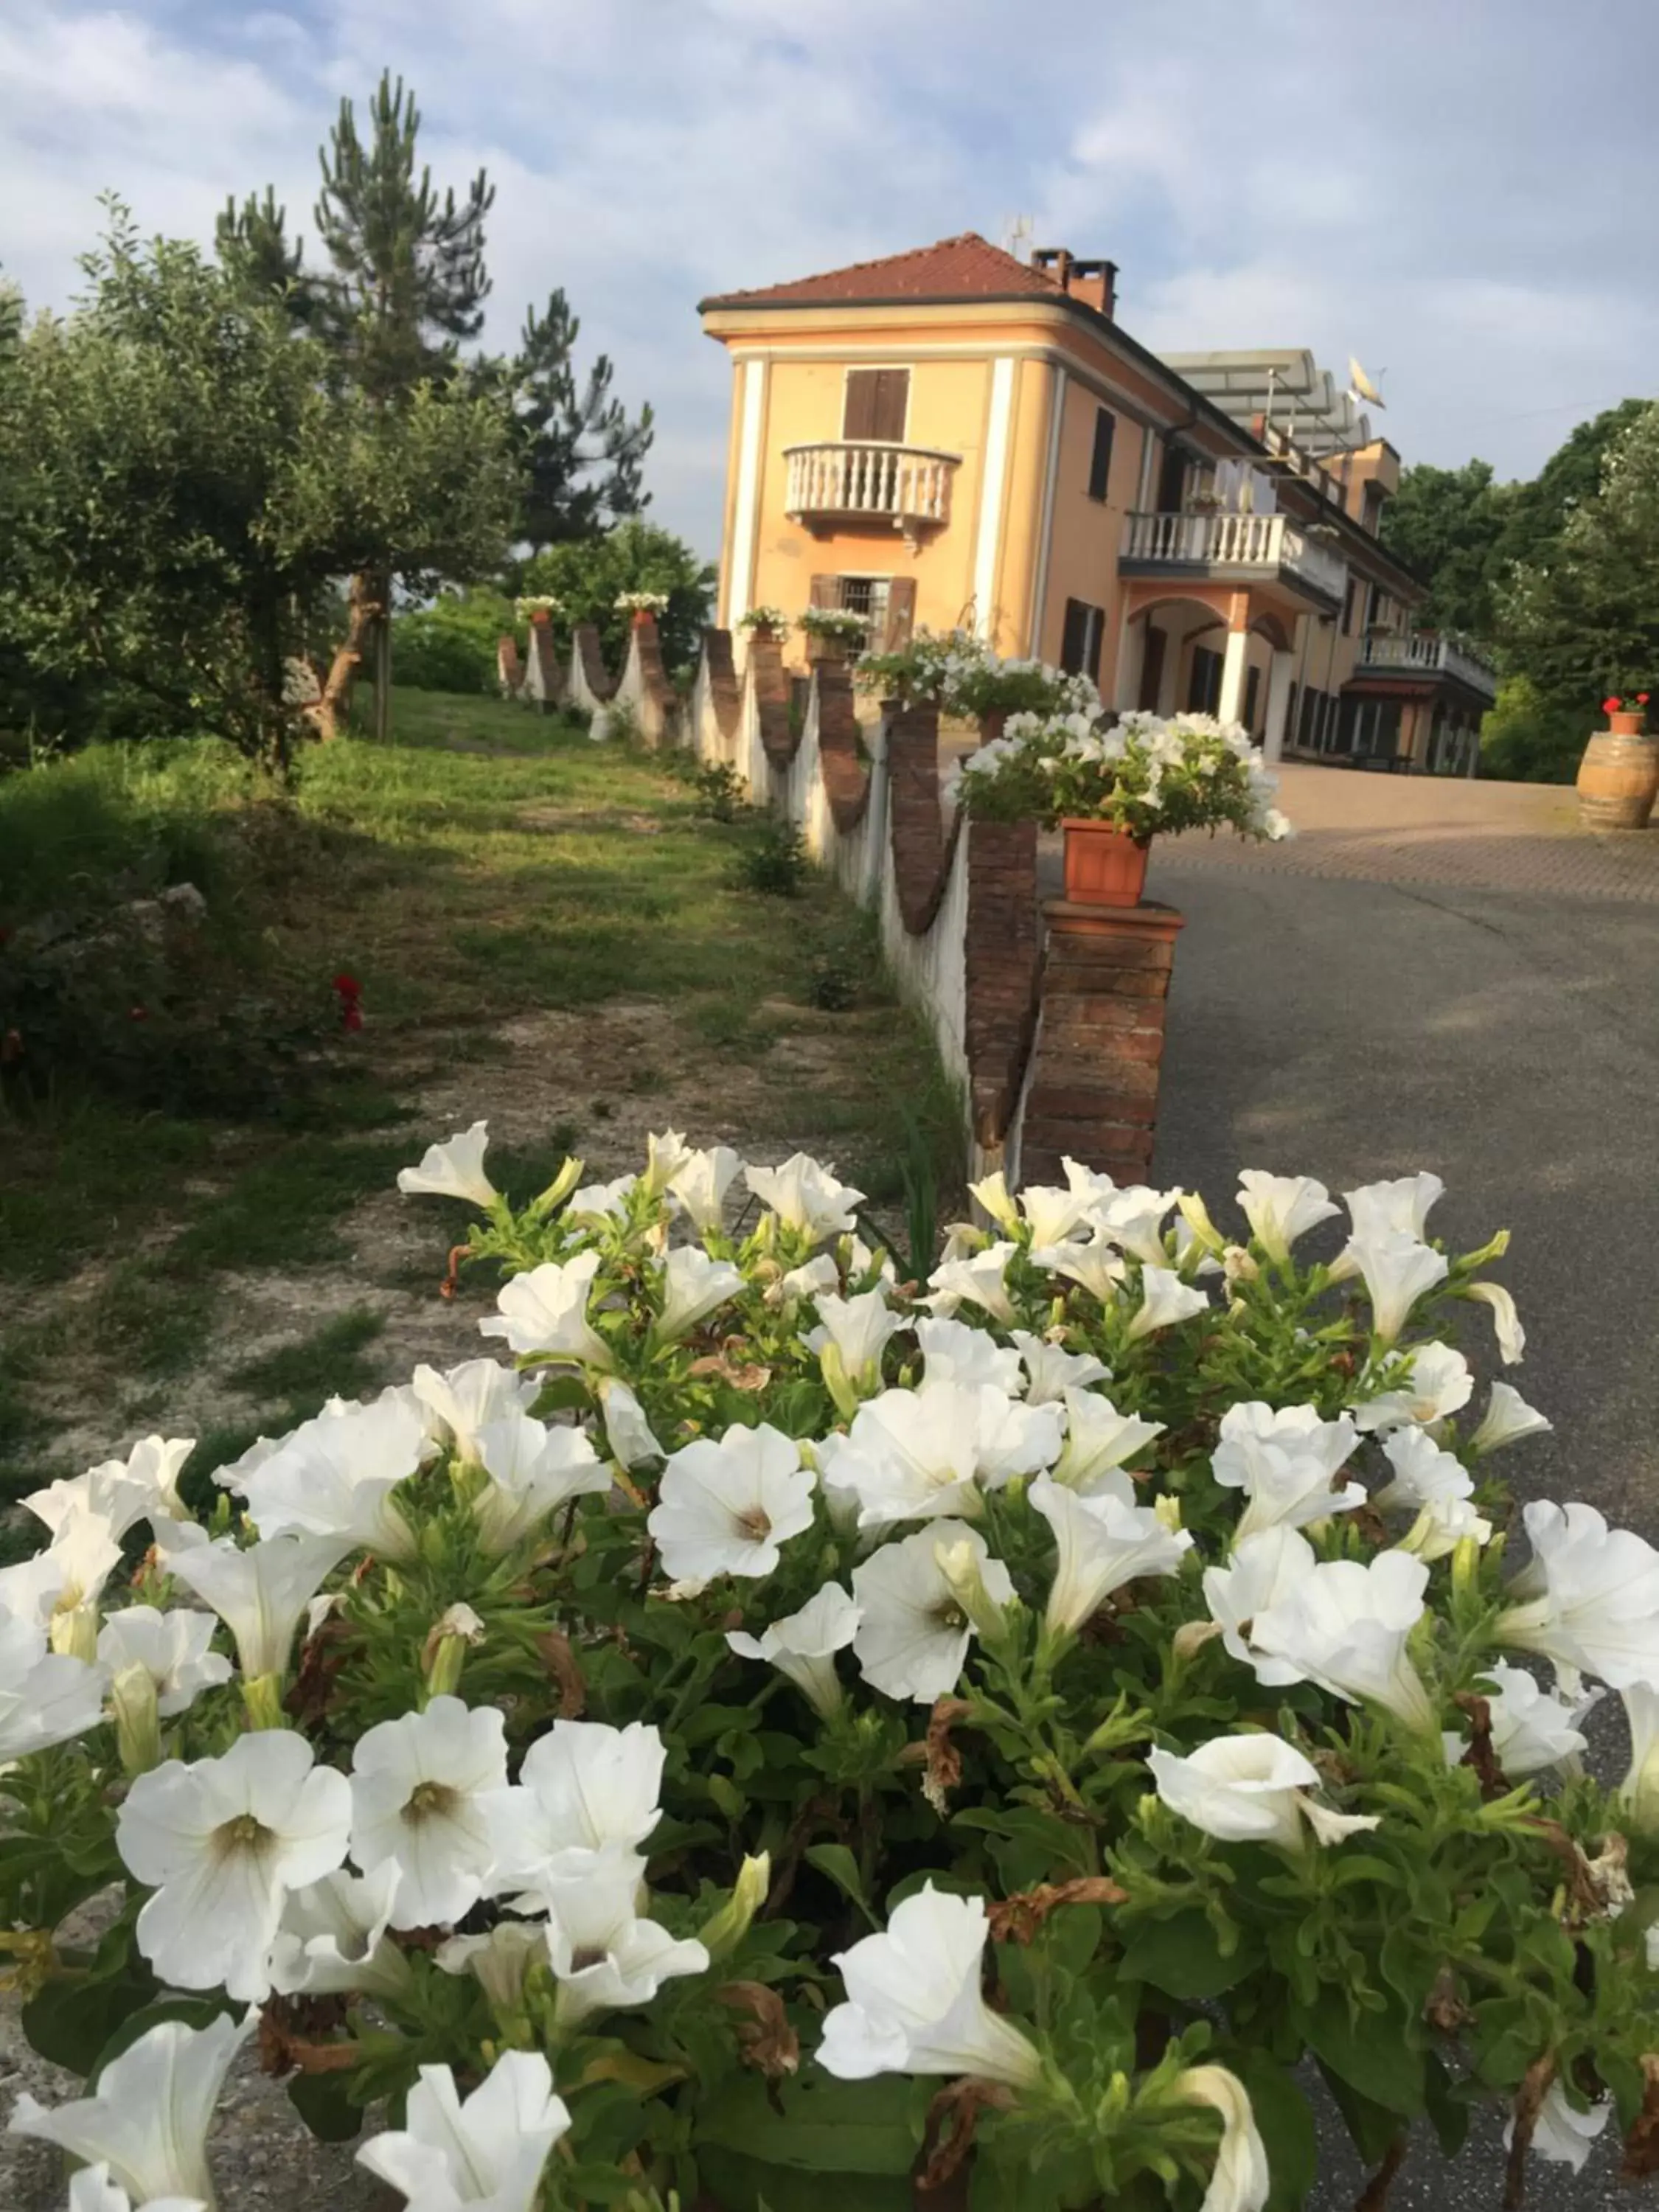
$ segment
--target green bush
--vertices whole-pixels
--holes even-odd
[[[512,602],[498,592],[479,590],[459,594],[444,593],[430,606],[397,615],[392,623],[392,677],[394,684],[417,689],[471,695],[493,695],[498,689],[497,649],[501,635],[512,631],[524,647],[525,626],[517,620]]]
[[[771,816],[761,816],[745,834],[737,863],[736,879],[740,888],[763,895],[786,897],[798,896],[803,886],[808,866],[802,835],[793,824]]]
[[[1593,711],[1574,712],[1545,700],[1529,678],[1516,675],[1501,682],[1495,705],[1486,716],[1481,728],[1479,773],[1484,779],[1572,783],[1586,740],[1597,721]]]
[[[553,623],[562,644],[576,623],[590,622],[598,629],[606,665],[619,673],[628,650],[629,615],[616,605],[620,595],[646,591],[666,595],[667,604],[656,618],[665,664],[671,672],[696,663],[702,626],[709,621],[716,574],[680,538],[658,526],[631,518],[604,536],[559,544],[533,556],[524,567],[520,586],[526,595],[546,595],[557,603]]]

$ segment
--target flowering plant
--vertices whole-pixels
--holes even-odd
[[[544,594],[520,596],[514,602],[515,614],[521,618],[531,618],[539,612],[551,614],[561,611],[561,602],[554,596]]]
[[[768,629],[780,635],[788,628],[788,617],[782,609],[771,605],[757,605],[750,608],[738,618],[738,627],[751,629]]]
[[[955,786],[961,802],[971,813],[1000,820],[1035,817],[1050,828],[1066,817],[1102,820],[1144,843],[1155,835],[1230,823],[1244,835],[1277,841],[1292,834],[1290,822],[1268,803],[1277,785],[1244,728],[1201,714],[1182,714],[1168,720],[1138,711],[1107,727],[1088,714],[1012,716],[1002,734],[962,759]]]
[[[1579,2165],[1616,2112],[1636,2173],[1659,2162],[1659,1553],[1585,1504],[1529,1504],[1519,1571],[1495,1455],[1549,1424],[1501,1380],[1484,1392],[1452,1329],[1489,1315],[1505,1363],[1525,1349],[1510,1293],[1486,1273],[1508,1240],[1455,1255],[1428,1234],[1432,1175],[1358,1188],[1320,1258],[1310,1242],[1340,1211],[1311,1178],[1244,1172],[1235,1241],[1191,1194],[1117,1186],[1071,1161],[1064,1187],[975,1187],[987,1229],[957,1226],[925,1285],[867,1237],[859,1192],[804,1155],[768,1169],[658,1135],[640,1174],[586,1185],[574,1160],[526,1204],[495,1189],[480,1121],[398,1178],[472,1210],[464,1255],[507,1275],[484,1334],[503,1350],[259,1440],[192,1510],[188,1442],[156,1437],[26,1501],[50,1541],[0,1577],[0,1908],[30,2038],[96,2085],[50,2109],[21,2098],[9,2124],[74,2153],[73,2212],[212,2204],[205,2138],[226,2067],[251,2034],[313,2127],[343,2139],[412,2207],[897,2212],[957,2174],[984,2212],[1297,2207],[1322,2158],[1298,2068],[1315,2061],[1364,2159],[1392,2172],[1408,2127],[1426,2114],[1451,2155],[1480,2102],[1508,2103],[1516,2181],[1530,2154]],[[1589,1681],[1619,1692],[1632,1724],[1631,1774],[1611,1793],[1582,1770]],[[68,1947],[65,1916],[114,1884],[118,1902],[94,1953]]]
[[[1650,693],[1643,691],[1638,693],[1624,696],[1610,696],[1602,701],[1602,711],[1609,714],[1620,712],[1638,712],[1644,709],[1649,702]]]
[[[797,618],[798,626],[807,636],[852,644],[862,643],[868,631],[870,624],[868,616],[849,609],[809,606]]]
[[[1098,691],[1088,676],[1060,671],[1035,659],[999,659],[982,639],[965,629],[935,634],[923,628],[895,652],[864,654],[858,664],[857,678],[863,688],[908,704],[932,702],[948,715],[978,720],[993,712],[1052,714],[1099,712]]]
[[[620,592],[613,602],[616,611],[634,615],[662,612],[669,605],[669,595],[663,592],[641,590],[631,590]]]

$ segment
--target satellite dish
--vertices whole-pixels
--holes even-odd
[[[1350,356],[1350,396],[1359,403],[1385,408],[1386,403],[1377,386],[1368,375],[1356,358]]]

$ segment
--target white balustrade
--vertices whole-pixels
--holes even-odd
[[[1494,672],[1483,663],[1446,640],[1432,635],[1397,636],[1375,635],[1366,637],[1361,653],[1361,667],[1449,674],[1488,698],[1496,696],[1497,681]]]
[[[944,523],[948,518],[951,478],[960,456],[921,447],[840,440],[786,447],[787,466],[787,510],[792,517],[809,518],[816,514],[864,515],[890,520],[898,527],[922,522]]]
[[[1125,562],[1188,567],[1258,570],[1271,575],[1284,571],[1329,598],[1340,599],[1346,588],[1346,564],[1283,515],[1218,510],[1196,513],[1137,513],[1126,518],[1121,557]]]

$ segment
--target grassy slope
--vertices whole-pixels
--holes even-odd
[[[908,1128],[916,1117],[949,1176],[954,1114],[930,1046],[880,980],[865,922],[821,879],[787,902],[732,888],[738,832],[698,818],[692,793],[648,756],[592,745],[580,729],[491,701],[406,692],[396,700],[397,742],[384,749],[353,738],[306,757],[291,808],[258,797],[224,761],[180,747],[171,761],[85,760],[0,782],[0,873],[14,902],[31,890],[4,857],[26,851],[36,900],[57,874],[143,865],[202,882],[269,956],[324,978],[347,969],[362,981],[367,1029],[341,1043],[342,1070],[321,1103],[276,1126],[185,1120],[71,1098],[0,1127],[0,1489],[26,1485],[54,1466],[42,1399],[62,1391],[65,1361],[90,1355],[88,1382],[118,1373],[131,1418],[165,1418],[167,1382],[198,1365],[235,1273],[320,1267],[342,1256],[343,1220],[433,1133],[419,1110],[422,1084],[461,1056],[487,1064],[502,1023],[535,1011],[647,1000],[665,1009],[628,1089],[669,1091],[676,1069],[762,1070],[798,1021],[823,1027],[830,1018],[808,1012],[814,974],[824,959],[854,959],[869,979],[847,1022],[848,1048],[801,1080],[761,1081],[745,1136],[758,1144],[783,1133],[822,1145],[884,1206],[900,1200]],[[372,1312],[334,1316],[301,1343],[236,1372],[270,1420],[297,1418],[335,1389],[357,1392],[374,1380]],[[526,1179],[588,1133],[567,1120],[507,1165]],[[134,1378],[155,1385],[152,1407],[129,1388]],[[602,1123],[610,1104],[594,1097],[585,1109]]]

